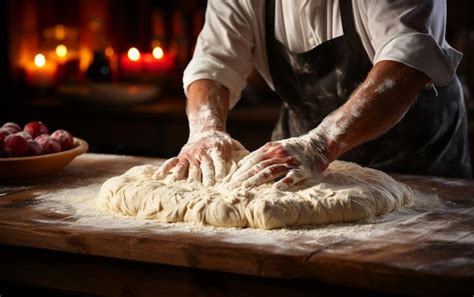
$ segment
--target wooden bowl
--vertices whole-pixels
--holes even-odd
[[[57,172],[64,168],[68,164],[77,156],[88,151],[88,145],[86,141],[78,138],[74,138],[74,148],[69,150],[56,153],[34,156],[22,157],[0,158],[0,179],[5,179],[28,178],[46,176]]]

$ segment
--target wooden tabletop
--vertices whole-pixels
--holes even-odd
[[[132,166],[149,163],[158,163],[162,160],[125,156],[87,154],[77,158],[57,175],[39,180],[0,182],[0,244],[6,247],[12,246],[59,251],[71,254],[80,254],[209,270],[219,272],[279,279],[313,279],[325,283],[395,293],[426,295],[463,294],[470,297],[474,292],[474,181],[413,176],[395,176],[395,178],[406,183],[429,199],[440,198],[442,206],[435,209],[414,211],[391,215],[373,221],[353,224],[323,226],[307,229],[290,229],[270,231],[246,229],[231,229],[194,226],[186,224],[163,224],[152,222],[144,224],[132,224],[122,229],[105,224],[99,225],[80,218],[77,214],[58,211],[61,195],[78,195],[89,189],[95,190],[108,177],[120,174]],[[0,273],[0,279],[7,277],[5,273]]]

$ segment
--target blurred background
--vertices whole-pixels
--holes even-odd
[[[67,129],[75,136],[85,139],[90,144],[90,152],[165,157],[176,155],[187,139],[188,131],[181,80],[182,73],[192,54],[195,42],[204,21],[206,1],[162,0],[1,0],[0,5],[0,73],[3,94],[0,98],[0,122],[13,121],[21,125],[34,120],[42,120],[52,129]],[[251,151],[269,140],[272,128],[278,116],[280,101],[266,86],[255,70],[250,77],[241,100],[229,116],[228,131]],[[470,119],[471,156],[474,154],[474,21],[470,14],[474,8],[471,0],[448,1],[447,39],[450,44],[465,54],[458,73],[463,84],[466,103]]]

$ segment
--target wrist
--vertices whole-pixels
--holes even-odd
[[[188,111],[188,118],[190,135],[205,133],[209,131],[214,131],[225,132],[225,118],[217,109],[205,104],[200,107],[199,109],[192,112]]]
[[[219,138],[223,139],[230,138],[230,136],[225,130],[215,129],[208,129],[210,130],[205,130],[190,132],[188,140],[188,143],[192,143],[204,138],[214,137],[215,138]]]
[[[340,144],[336,141],[333,139],[327,139],[326,142],[326,147],[325,149],[327,158],[329,163],[335,160],[339,157],[340,153]]]
[[[316,153],[324,157],[326,163],[328,164],[337,159],[338,155],[339,157],[340,146],[339,142],[326,133],[325,129],[317,128],[311,131],[306,135],[311,146]]]
[[[190,123],[189,127],[190,135],[199,135],[216,132],[226,133],[226,131],[224,127],[220,126],[206,126],[198,127],[194,126]]]

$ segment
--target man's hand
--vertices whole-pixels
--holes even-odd
[[[247,156],[239,162],[240,168],[232,175],[231,182],[232,186],[238,186],[241,184],[247,188],[256,187],[264,183],[276,180],[281,177],[284,177],[277,182],[273,186],[280,190],[284,190],[303,180],[311,178],[318,177],[327,167],[329,163],[326,154],[326,139],[315,132],[302,136],[268,143],[259,149]]]
[[[178,156],[170,159],[165,162],[154,175],[154,179],[164,179],[169,173],[171,181],[187,179],[187,182],[202,182],[204,186],[210,186],[223,179],[227,174],[229,169],[227,165],[234,154],[245,151],[245,148],[237,141],[230,137],[228,133],[217,131],[203,132],[199,137],[190,138],[188,142],[181,150]]]
[[[170,159],[165,162],[154,175],[154,179],[160,179],[169,178],[172,180],[182,180],[202,182],[206,186],[212,185],[221,180],[228,174],[227,164],[236,153],[240,155],[247,151],[240,143],[232,138],[225,130],[226,117],[229,106],[229,93],[227,89],[215,81],[207,80],[198,80],[189,87],[187,102],[187,112],[190,133],[188,141],[181,150],[178,156]]]

